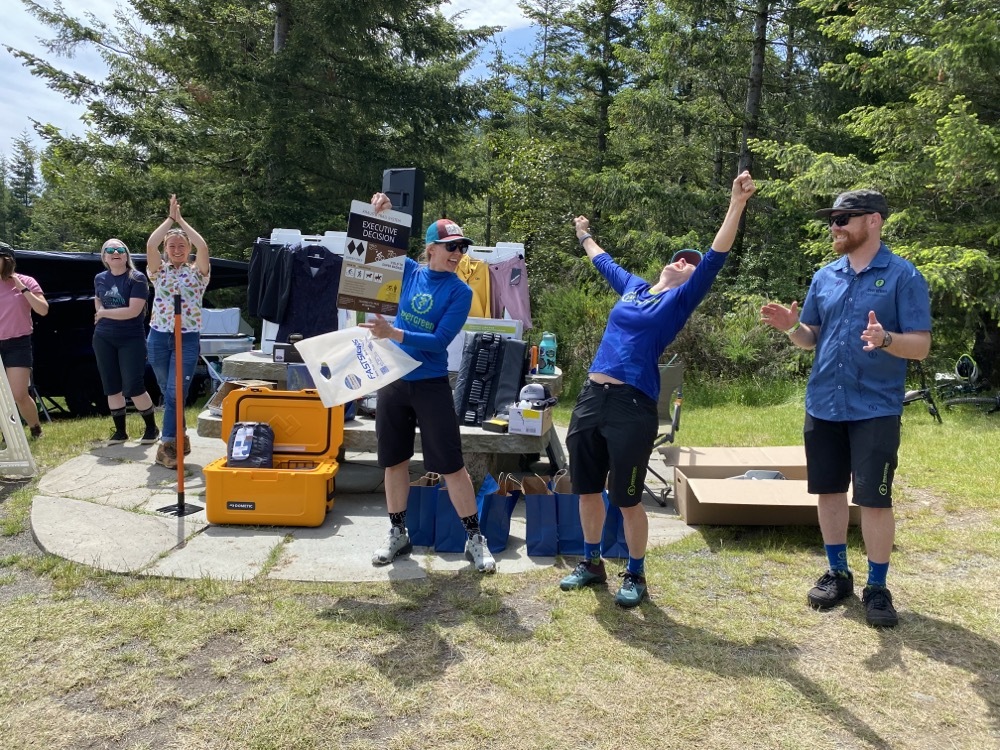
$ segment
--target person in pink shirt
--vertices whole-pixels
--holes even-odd
[[[32,438],[38,438],[43,434],[36,405],[29,391],[33,360],[31,338],[33,328],[31,312],[43,316],[47,314],[49,307],[41,288],[35,279],[26,275],[15,273],[16,261],[12,250],[7,245],[0,243],[0,353],[12,394],[20,414],[29,427]]]

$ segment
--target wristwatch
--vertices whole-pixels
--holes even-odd
[[[30,290],[26,287],[22,287],[22,288],[20,291],[20,293],[24,294],[28,292]]]
[[[890,332],[886,331],[884,333],[884,338],[882,343],[879,348],[884,349],[891,345],[892,341],[892,336]]]

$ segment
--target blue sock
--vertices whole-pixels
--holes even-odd
[[[594,564],[599,564],[601,557],[601,544],[599,543],[592,544],[588,542],[584,541],[584,557],[585,561]]]
[[[841,544],[825,545],[825,549],[831,571],[843,571],[845,572],[849,570],[847,559],[847,544]]]
[[[626,571],[637,576],[644,576],[644,557],[640,558],[634,558],[630,556],[628,560]]]
[[[869,571],[867,585],[872,586],[878,586],[885,587],[888,568],[889,568],[889,562],[883,563],[876,563],[868,559]]]

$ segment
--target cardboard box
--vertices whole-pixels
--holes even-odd
[[[321,525],[334,503],[335,476],[339,468],[336,458],[343,442],[343,408],[324,408],[316,391],[279,391],[257,388],[233,390],[223,403],[223,434],[227,440],[235,421],[268,422],[274,431],[274,468],[229,468],[225,456],[205,466],[205,509],[208,522],[214,524],[268,525],[317,527]]]
[[[509,410],[508,416],[509,426],[507,431],[511,434],[518,434],[540,436],[552,428],[552,409],[523,409],[514,407]]]
[[[677,457],[676,466],[713,466],[744,467],[738,471],[734,475],[744,473],[747,469],[762,468],[782,471],[786,468],[792,470],[796,467],[805,467],[806,463],[804,448],[802,445],[790,446],[746,447],[700,447],[678,446],[673,448]],[[664,454],[670,446],[661,446],[658,450]]]
[[[817,496],[807,493],[806,471],[804,450],[800,445],[762,448],[681,448],[678,464],[674,468],[674,497],[679,516],[690,525],[818,525]],[[749,470],[777,470],[787,478],[783,480],[733,480]],[[860,524],[860,507],[850,505],[850,524]]]

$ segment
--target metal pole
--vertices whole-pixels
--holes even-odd
[[[200,511],[201,507],[185,503],[184,476],[184,399],[183,347],[181,313],[181,294],[174,294],[174,358],[175,380],[175,414],[176,418],[175,445],[177,477],[177,501],[175,506],[169,506],[159,509],[160,512],[181,517]]]

